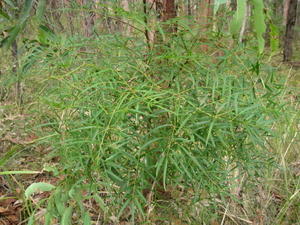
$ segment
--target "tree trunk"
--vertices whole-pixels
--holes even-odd
[[[297,7],[297,11],[296,20],[296,24],[295,26],[299,28],[300,26],[300,8],[298,5]],[[297,38],[297,41],[300,37],[300,33],[298,29],[295,34],[294,38]],[[298,45],[296,46],[298,47],[297,50],[298,51],[300,50],[299,48],[300,46]],[[299,0],[298,3],[299,5]]]
[[[187,0],[187,14],[188,16],[192,16],[191,5],[191,0]]]
[[[175,0],[157,0],[155,1],[156,5],[156,10],[158,14],[158,17],[159,21],[164,22],[162,23],[167,22],[167,21],[176,17],[176,9]],[[171,34],[176,32],[176,25],[172,24],[165,24],[164,26],[163,24],[163,29],[166,34]]]
[[[283,11],[283,25],[286,26],[287,22],[288,12],[290,1],[291,0],[284,0]]]
[[[298,0],[286,0],[287,2],[287,7],[286,11],[287,11],[286,23],[284,39],[284,44],[283,61],[286,62],[291,60],[293,53],[293,47],[292,45],[294,33],[294,28],[296,20],[297,8],[297,6]]]
[[[164,1],[163,2],[163,12],[162,21],[164,22],[168,20],[176,17],[176,11],[175,0],[166,0]]]
[[[148,26],[148,15],[149,17],[147,5],[147,0],[143,0],[143,9],[144,17],[145,29],[144,33],[146,40],[147,45],[149,49],[151,48],[151,44],[150,33]]]

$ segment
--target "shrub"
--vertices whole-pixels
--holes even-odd
[[[44,118],[48,120],[45,124],[51,134],[47,140],[53,147],[53,155],[58,156],[61,162],[59,170],[65,179],[49,201],[48,211],[49,215],[63,215],[54,204],[62,204],[65,208],[72,198],[81,210],[83,221],[86,215],[83,205],[85,199],[94,199],[100,206],[104,213],[120,217],[130,210],[131,219],[146,216],[154,204],[158,204],[163,199],[171,200],[175,189],[194,190],[193,195],[194,200],[222,198],[232,194],[233,180],[245,174],[254,177],[259,177],[260,169],[270,165],[271,160],[266,147],[266,139],[272,135],[272,125],[281,108],[277,96],[282,87],[274,85],[274,73],[262,71],[254,76],[251,68],[255,65],[252,58],[240,57],[235,49],[223,48],[224,54],[219,58],[195,51],[190,52],[181,47],[181,39],[174,38],[174,44],[159,53],[144,55],[145,52],[137,53],[134,48],[140,48],[139,42],[129,47],[127,39],[102,38],[92,43],[86,52],[79,51],[80,41],[76,45],[65,48],[68,53],[44,59],[44,63],[54,65],[50,75],[42,82],[47,88],[40,97],[41,108],[45,113]],[[100,191],[106,194],[99,195]]]

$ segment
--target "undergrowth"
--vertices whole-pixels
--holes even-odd
[[[289,207],[293,206],[294,213],[300,207],[293,203],[299,200],[299,179],[292,179],[293,172],[287,171],[284,162],[297,137],[297,119],[299,115],[295,111],[295,100],[289,100],[286,85],[273,67],[263,64],[251,49],[220,46],[220,41],[213,40],[209,43],[211,52],[201,51],[200,43],[190,42],[183,36],[174,37],[168,44],[160,46],[150,51],[142,42],[114,35],[106,35],[93,40],[53,36],[44,45],[39,42],[32,41],[25,44],[27,51],[21,61],[22,81],[30,89],[24,97],[26,111],[34,115],[37,127],[31,128],[40,135],[39,144],[51,148],[45,160],[49,164],[44,168],[59,178],[50,196],[34,205],[29,223],[42,220],[36,212],[45,207],[46,212],[42,219],[44,224],[58,223],[63,224],[91,224],[91,220],[105,224],[126,222],[139,223],[162,223],[173,217],[184,223],[195,224],[223,223],[227,219],[229,224],[236,221],[240,224],[257,219],[256,204],[262,206],[268,200],[271,209],[260,208],[260,213],[270,215],[264,224],[281,224]],[[276,197],[273,188],[282,185],[271,179],[274,174],[282,174],[286,191],[286,201],[281,199],[281,207],[277,208],[272,202]],[[98,218],[93,218],[89,205],[97,204]],[[287,134],[286,129],[292,130]]]

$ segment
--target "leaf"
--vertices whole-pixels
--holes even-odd
[[[48,165],[44,165],[43,171],[50,172],[52,172],[54,176],[58,176],[59,174],[58,168],[54,166]]]
[[[61,225],[71,225],[72,219],[72,214],[73,210],[72,207],[68,207],[64,212],[61,220]]]
[[[211,138],[212,130],[214,126],[215,122],[215,119],[213,119],[209,127],[208,133],[207,136],[205,143],[205,146],[207,146],[210,138]]]
[[[60,215],[63,215],[66,207],[65,206],[65,201],[66,203],[68,199],[68,195],[65,193],[64,193],[62,189],[58,188],[57,190],[56,188],[56,192],[54,196],[55,205],[57,210]]]
[[[117,218],[120,218],[122,216],[123,212],[124,211],[131,201],[132,200],[128,198],[125,203],[124,203],[117,216]]]
[[[265,41],[263,36],[266,30],[265,18],[264,11],[264,7],[263,0],[251,0],[252,3],[254,7],[253,14],[253,21],[254,31],[256,34],[257,39],[258,43],[258,49],[260,54],[262,53],[264,49]]]
[[[108,210],[104,202],[101,197],[99,197],[96,193],[93,197],[98,204],[98,205],[103,211],[104,212],[106,213]]]
[[[187,115],[183,122],[182,122],[176,132],[177,136],[179,134],[182,128],[186,126],[187,123],[193,115],[193,113],[189,113],[191,114]]]
[[[30,12],[32,8],[33,4],[33,0],[25,0],[22,10],[19,17],[18,22],[9,33],[8,37],[2,40],[0,44],[1,48],[3,46],[9,47],[16,39],[19,33],[25,28],[27,19],[30,15]]]
[[[124,183],[123,179],[113,172],[114,171],[108,170],[107,173],[108,177],[117,184],[117,185],[122,186]]]
[[[30,15],[30,12],[33,7],[33,0],[25,0],[25,2],[20,15],[19,22],[23,24],[23,22],[24,24]]]
[[[166,158],[164,166],[163,175],[163,186],[166,191],[166,185],[167,175],[168,163],[168,159]]]
[[[20,32],[22,28],[21,24],[18,24],[12,28],[7,37],[2,40],[0,44],[0,47],[4,46],[8,47],[16,40],[17,36]]]
[[[33,213],[29,218],[27,225],[34,225],[35,223],[35,218]]]
[[[5,3],[15,9],[17,8],[17,7],[14,2],[13,2],[10,0],[4,0]]]
[[[38,174],[42,172],[36,171],[2,171],[4,172],[0,172],[0,175],[4,175],[19,174]]]
[[[161,167],[165,159],[165,157],[163,154],[159,159],[156,164],[156,177],[158,177]]]
[[[142,146],[140,147],[140,151],[144,150],[146,148],[153,143],[158,142],[156,141],[163,139],[160,137],[158,138],[156,138],[152,139],[146,143]]]
[[[9,15],[0,8],[0,16],[4,17],[5,19],[10,20],[11,19]]]
[[[144,217],[145,213],[141,204],[138,200],[138,199],[135,198],[134,200],[134,204],[138,209],[142,216],[143,215]]]
[[[52,217],[53,218],[51,214],[47,211],[45,215],[45,224],[43,225],[50,225],[52,221]]]
[[[17,154],[21,149],[22,148],[18,145],[11,147],[0,159],[0,167],[3,167],[9,160],[11,158]]]
[[[77,186],[73,186],[69,192],[69,194],[68,192],[70,198],[74,199],[77,203],[77,204],[79,207],[82,214],[83,214],[85,210],[84,209],[83,201],[83,197],[81,193],[79,188]]]
[[[83,216],[83,225],[91,225],[92,224],[90,216],[88,212],[85,212]]]
[[[43,191],[42,192],[46,191],[50,191],[54,189],[55,187],[54,185],[42,182],[37,182],[39,183],[34,183],[29,186],[25,191],[25,197],[28,198],[33,194],[37,192]]]
[[[273,53],[279,50],[279,44],[280,34],[278,26],[274,25],[275,24],[270,23],[270,44],[271,50]]]
[[[238,34],[242,26],[243,21],[245,16],[246,16],[246,12],[247,2],[246,0],[237,0],[237,9],[233,17],[233,19],[230,26],[230,30],[232,34],[234,36]]]
[[[48,1],[44,0],[39,0],[36,12],[36,14],[38,21],[43,21],[43,17],[45,12],[46,6],[46,2]]]
[[[54,31],[50,29],[50,28],[44,25],[40,25],[39,28],[39,38],[43,38],[45,43],[47,39],[48,42],[50,40],[55,41],[56,37]],[[45,44],[47,44],[46,42]],[[40,37],[41,36],[43,37]]]

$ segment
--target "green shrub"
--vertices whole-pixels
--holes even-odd
[[[47,120],[44,126],[50,134],[47,140],[53,147],[52,155],[59,157],[61,163],[59,170],[64,178],[58,190],[49,200],[49,212],[54,218],[55,212],[63,218],[63,212],[59,213],[55,206],[56,198],[61,199],[65,208],[72,198],[85,216],[87,216],[82,203],[86,199],[95,199],[105,215],[123,216],[129,208],[132,219],[145,216],[151,205],[159,203],[163,199],[172,200],[172,195],[168,197],[169,192],[179,187],[195,191],[193,196],[195,203],[205,197],[212,200],[230,195],[234,180],[245,174],[256,178],[260,176],[261,169],[269,166],[271,162],[266,146],[266,139],[272,135],[272,126],[280,110],[280,102],[276,96],[280,93],[282,86],[274,84],[274,74],[272,70],[263,70],[253,75],[253,65],[262,66],[253,63],[253,59],[239,56],[236,50],[223,49],[224,55],[218,58],[194,51],[186,51],[182,45],[182,39],[174,40],[173,45],[156,54],[142,55],[146,52],[134,50],[144,47],[138,43],[130,47],[128,40],[120,38],[116,39],[102,37],[89,45],[86,54],[79,51],[80,41],[72,46],[65,48],[69,53],[43,59],[45,64],[52,64],[50,75],[40,84],[44,85],[40,97],[40,107],[45,113],[43,118]],[[69,196],[61,197],[64,191],[69,191]],[[49,71],[49,67],[44,67],[44,71]],[[239,174],[232,174],[234,169]],[[105,193],[100,197],[99,192]],[[82,196],[83,189],[86,194]]]

